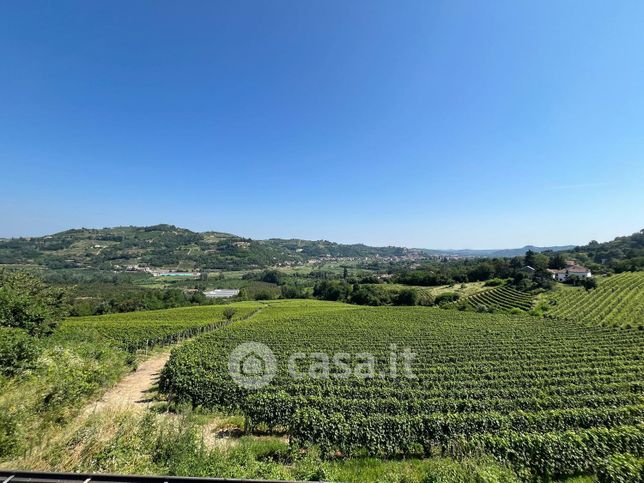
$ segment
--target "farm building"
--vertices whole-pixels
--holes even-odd
[[[556,281],[564,282],[568,280],[572,277],[583,278],[588,278],[592,276],[590,269],[577,264],[574,262],[567,261],[567,267],[562,269],[557,270],[551,269],[547,270],[551,273],[553,279],[558,280]]]
[[[211,298],[230,298],[234,297],[238,295],[240,291],[239,289],[217,289],[209,291],[204,293],[206,297]]]

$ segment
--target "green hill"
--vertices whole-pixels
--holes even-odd
[[[279,239],[255,240],[225,233],[213,232],[198,233],[171,225],[156,225],[148,227],[120,227],[96,229],[74,229],[42,237],[20,238],[0,240],[0,264],[40,265],[51,269],[74,268],[90,268],[106,270],[121,269],[140,264],[156,267],[176,268],[181,270],[200,269],[234,270],[239,269],[263,268],[286,262],[305,262],[314,258],[400,256],[410,253],[408,249],[393,247],[376,248],[360,244],[346,245],[326,241],[286,240]]]
[[[183,270],[246,270],[337,258],[416,259],[427,257],[439,257],[446,252],[395,247],[373,247],[362,244],[343,244],[322,240],[280,239],[256,240],[222,232],[197,232],[167,224],[145,227],[126,226],[96,229],[85,228],[73,229],[46,236],[0,239],[0,264],[40,266],[51,269],[77,269],[120,270],[136,265]],[[627,237],[621,237],[606,243],[594,242],[562,252],[560,256],[573,258],[597,271],[630,271],[644,268],[644,230]],[[463,257],[505,257],[515,255],[516,250],[469,250],[450,253]],[[548,248],[524,247],[518,251],[522,253],[529,248],[546,252],[565,249],[570,247],[552,247]]]
[[[576,247],[565,254],[580,261],[587,266],[604,271],[608,269],[617,272],[644,270],[644,230],[641,230],[628,236],[617,237],[613,240],[608,242],[600,243],[593,241],[586,245]]]

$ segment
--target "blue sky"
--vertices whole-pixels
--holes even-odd
[[[571,1],[527,2],[401,1],[136,1],[26,1],[0,2],[0,236],[41,235],[70,228],[170,223],[196,230],[227,231],[255,238],[288,237],[436,248],[482,248],[580,243],[631,233],[644,227],[644,2]]]

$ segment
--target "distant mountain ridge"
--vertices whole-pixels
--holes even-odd
[[[373,247],[362,244],[341,244],[323,240],[279,239],[257,240],[215,231],[197,232],[167,224],[146,227],[126,226],[96,229],[79,228],[41,237],[16,238],[0,240],[0,264],[38,265],[53,269],[90,268],[102,270],[124,269],[137,265],[173,268],[179,270],[237,270],[303,263],[331,258],[373,258],[410,259],[433,256],[508,257],[522,255],[530,248],[534,251],[555,250],[570,250],[575,246],[551,247],[526,247],[514,249],[486,250],[437,250],[396,247]]]
[[[554,246],[546,247],[540,247],[531,245],[527,245],[521,248],[501,249],[448,249],[444,250],[430,249],[419,249],[429,255],[442,256],[440,255],[448,256],[479,257],[494,258],[523,256],[528,250],[539,253],[547,251],[569,251],[575,248],[575,245]]]

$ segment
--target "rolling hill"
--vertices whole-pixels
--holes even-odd
[[[184,269],[207,269],[230,270],[260,268],[291,263],[300,263],[319,258],[348,257],[396,257],[411,256],[416,252],[400,247],[370,247],[362,244],[346,245],[326,241],[286,240],[281,239],[255,240],[226,233],[214,232],[198,233],[171,225],[157,225],[146,227],[133,226],[97,229],[79,228],[41,237],[19,238],[0,240],[0,264],[40,265],[51,269],[72,268],[89,268],[111,270],[141,264],[153,267],[170,267]]]
[[[76,269],[89,268],[101,270],[124,269],[128,266],[142,265],[190,270],[239,270],[262,268],[336,258],[374,258],[396,260],[415,260],[424,258],[457,257],[476,257],[493,258],[523,256],[527,252],[560,251],[590,263],[608,263],[635,271],[642,263],[642,242],[644,236],[642,232],[601,244],[594,242],[582,247],[565,246],[543,247],[529,246],[513,249],[475,250],[437,250],[396,247],[373,247],[362,244],[342,244],[323,240],[279,239],[255,240],[232,234],[214,231],[198,232],[166,224],[145,227],[127,226],[100,229],[86,228],[73,229],[46,236],[0,239],[0,264],[35,265],[53,269]]]

